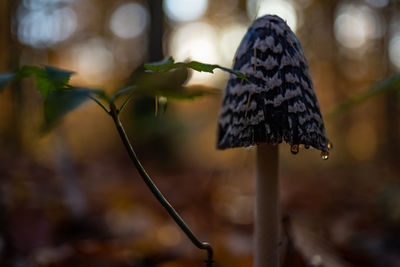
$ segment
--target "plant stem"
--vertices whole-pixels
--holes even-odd
[[[152,193],[172,218],[191,241],[197,248],[202,249],[207,251],[207,259],[205,262],[207,267],[211,267],[213,262],[213,250],[210,244],[206,242],[200,242],[187,225],[175,210],[172,206],[165,198],[147,173],[141,164],[135,153],[126,133],[119,118],[119,111],[116,107],[114,103],[110,103],[110,114],[113,119],[115,125],[122,141],[129,155],[131,160],[134,164],[139,174]]]
[[[92,100],[102,108],[105,112],[109,114],[109,111],[107,109],[99,100],[92,96],[90,96],[88,97]]]
[[[257,165],[256,186],[255,225],[255,241],[254,264],[255,267],[279,267],[279,231],[279,191],[278,168],[278,146],[264,143],[257,146]]]

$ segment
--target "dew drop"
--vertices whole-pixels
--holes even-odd
[[[290,151],[291,149],[291,153],[293,154],[297,154],[299,151],[299,145],[292,145]]]
[[[311,146],[307,144],[303,146],[306,148],[304,149],[309,149],[310,147]]]
[[[327,151],[321,151],[321,157],[323,160],[327,160],[329,157],[329,152]]]
[[[329,150],[332,150],[333,149],[333,145],[330,141],[327,146]]]

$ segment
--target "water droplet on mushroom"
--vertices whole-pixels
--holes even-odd
[[[327,146],[329,150],[333,149],[333,145],[330,141]]]
[[[306,145],[308,144],[304,145],[305,149],[309,149],[310,147],[310,145]]]
[[[293,154],[297,154],[299,151],[299,145],[292,145],[291,148],[291,153]]]
[[[323,160],[327,160],[329,157],[329,152],[327,151],[321,151],[321,157]]]

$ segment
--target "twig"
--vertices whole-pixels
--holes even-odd
[[[94,97],[90,95],[89,98],[92,100],[102,108],[105,112],[109,114],[109,112],[105,106],[97,99]]]
[[[116,107],[114,103],[110,103],[110,114],[113,119],[115,125],[122,141],[129,155],[131,160],[134,164],[139,174],[148,187],[152,193],[173,219],[196,247],[207,251],[207,259],[205,262],[207,267],[212,267],[213,259],[213,250],[210,244],[206,242],[202,242],[198,240],[198,239],[179,215],[172,206],[166,199],[154,183],[141,164],[135,153],[127,135],[118,116],[119,112]]]

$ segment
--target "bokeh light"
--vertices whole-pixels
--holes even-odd
[[[237,23],[233,24],[231,24],[226,26],[221,29],[220,47],[219,48],[221,52],[223,63],[228,65],[232,64],[232,61],[234,57],[236,51],[239,45],[241,40],[246,32],[247,28],[247,27],[241,24]]]
[[[366,0],[364,1],[371,5],[378,8],[382,8],[388,5],[389,4],[389,0]]]
[[[25,44],[40,48],[46,47],[50,47],[71,37],[77,27],[77,17],[74,10],[66,6],[62,7],[54,5],[47,5],[51,2],[54,3],[61,3],[67,1],[33,0],[28,1],[24,1],[24,5],[19,7],[17,16],[18,24],[18,39]]]
[[[396,68],[400,70],[400,33],[398,33],[392,38],[391,39],[389,45],[389,57],[391,62]]]
[[[110,19],[109,24],[110,28],[115,35],[121,38],[129,39],[134,38],[142,34],[145,30],[149,22],[149,16],[147,10],[144,6],[137,3],[127,3],[118,7],[113,13]]]
[[[26,8],[30,9],[35,10],[43,9],[44,7],[48,7],[52,5],[54,6],[62,4],[66,4],[74,2],[76,0],[23,0],[23,4]]]
[[[247,10],[249,18],[252,19],[268,14],[277,15],[284,19],[292,30],[295,32],[297,28],[298,19],[296,10],[294,6],[291,2],[283,0],[247,0]]]
[[[375,11],[364,5],[345,4],[340,6],[338,9],[334,24],[334,30],[336,39],[343,47],[351,49],[357,49],[367,44],[370,40],[378,38],[383,35],[384,31],[379,20],[379,17]]]
[[[114,64],[114,59],[112,54],[110,50],[107,46],[104,40],[100,38],[93,38],[83,43],[78,45],[74,49],[74,57],[77,64],[78,72],[82,77],[85,81],[93,85],[101,85],[105,82],[112,76],[112,72]]]
[[[172,20],[181,22],[182,21],[188,21],[195,20],[200,18],[204,15],[207,10],[208,4],[208,0],[164,0],[163,5],[164,10],[168,18]]]
[[[202,22],[198,22],[194,23],[190,23],[178,28],[172,35],[171,43],[170,52],[178,61],[183,61],[189,59],[207,62],[212,62],[218,60],[217,50],[215,45],[217,40],[217,34],[214,28],[210,25],[206,23]]]
[[[219,62],[220,59],[218,53],[217,46],[218,40],[216,30],[209,24],[202,22],[195,22],[193,23],[189,23],[179,27],[172,33],[170,42],[169,53],[171,55],[178,61],[184,61],[189,59],[207,63]],[[190,82],[195,83],[206,82],[210,78],[209,74],[197,72],[193,72]]]

